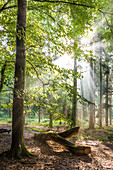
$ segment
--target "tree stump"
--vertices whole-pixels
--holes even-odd
[[[91,148],[88,146],[76,146],[70,142],[65,139],[65,138],[69,138],[74,135],[78,133],[79,131],[79,127],[75,127],[75,128],[70,129],[66,131],[58,133],[52,132],[46,132],[39,134],[34,134],[34,140],[38,140],[43,143],[44,143],[45,145],[46,141],[52,140],[57,143],[58,143],[63,146],[73,154],[81,155],[86,154],[86,155],[90,153],[91,153]]]

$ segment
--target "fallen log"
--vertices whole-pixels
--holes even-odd
[[[4,128],[0,129],[0,133],[10,133],[11,132],[11,128],[10,130],[6,129],[2,129]]]
[[[66,138],[68,138],[75,134],[77,134],[79,130],[79,127],[75,127],[75,128],[70,129],[66,131],[59,133],[51,132],[47,132],[39,134],[35,134],[34,136],[34,140],[38,140],[43,143],[45,144],[47,142],[45,141],[52,140],[57,143],[58,143],[64,147],[68,150],[73,154],[81,155],[86,154],[86,155],[90,153],[91,152],[91,148],[88,146],[76,146],[70,142],[65,139]]]
[[[68,130],[60,133],[58,133],[58,135],[64,138],[69,138],[74,135],[78,133],[79,131],[79,127],[75,127],[73,128]]]

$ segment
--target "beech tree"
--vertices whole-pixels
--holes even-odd
[[[90,99],[91,102],[94,103],[95,103],[94,99],[95,95],[94,88],[94,74],[93,69],[94,71],[93,66],[93,60],[91,57],[90,62],[90,69],[91,83]],[[90,108],[89,119],[89,128],[94,129],[94,125],[95,113],[95,108],[94,104],[90,104]]]
[[[25,69],[26,53],[25,55],[26,47],[26,30],[27,4],[27,0],[18,0],[18,7],[17,20],[16,39],[16,54],[15,73],[14,87],[13,104],[13,109],[12,134],[12,143],[11,147],[10,154],[12,157],[20,157],[23,155],[29,155],[29,153],[25,147],[24,144],[23,132],[24,122],[24,95],[25,77]]]

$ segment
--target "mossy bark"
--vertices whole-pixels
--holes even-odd
[[[16,145],[12,147],[11,148],[11,149],[7,154],[8,157],[17,159],[21,159],[23,157],[29,157],[34,155],[28,151],[25,146],[24,143],[19,146],[17,145],[16,147]]]

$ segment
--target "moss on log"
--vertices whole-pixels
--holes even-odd
[[[46,141],[51,140],[52,140],[58,143],[64,147],[72,153],[75,154],[81,155],[86,154],[86,155],[90,153],[91,152],[91,148],[88,146],[76,146],[70,142],[65,139],[66,138],[68,138],[72,136],[73,135],[77,134],[79,130],[79,127],[75,127],[75,128],[70,129],[66,131],[60,133],[50,132],[43,133],[39,134],[35,134],[34,136],[34,140],[38,140],[42,142],[42,143],[46,143]]]

